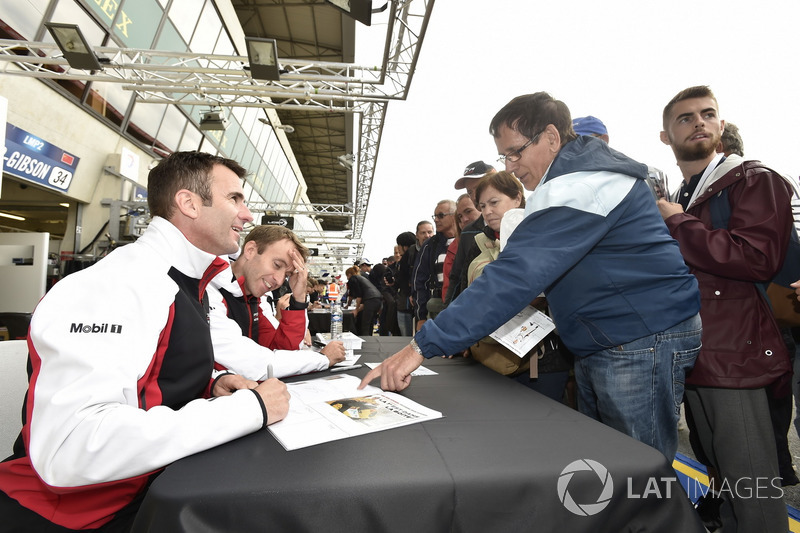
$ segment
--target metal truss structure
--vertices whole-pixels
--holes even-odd
[[[249,107],[355,113],[360,114],[354,201],[353,207],[315,204],[281,209],[281,213],[340,215],[353,217],[352,238],[357,241],[362,235],[388,102],[406,99],[434,0],[390,0],[391,8],[383,60],[381,67],[279,58],[282,73],[280,81],[263,81],[250,77],[247,56],[208,55],[123,48],[98,47],[93,50],[103,65],[102,71],[87,71],[71,68],[54,43],[7,40],[0,40],[0,74],[47,79],[94,81],[121,84],[123,89],[135,92],[139,102],[228,107]],[[363,243],[358,243],[356,257],[363,253]],[[318,235],[324,240],[323,232]]]
[[[353,206],[333,204],[306,204],[284,203],[256,202],[248,202],[248,208],[252,211],[262,211],[268,214],[272,212],[284,215],[301,215],[314,216],[318,215],[354,217]]]

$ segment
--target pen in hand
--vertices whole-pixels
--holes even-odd
[[[267,379],[270,379],[274,377],[273,374],[273,368],[272,364],[268,364],[267,371]]]

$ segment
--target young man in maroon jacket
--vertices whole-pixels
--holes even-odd
[[[698,281],[701,293],[702,347],[694,367],[686,379],[685,397],[704,455],[718,473],[722,486],[713,488],[722,495],[721,520],[725,531],[786,531],[788,516],[782,497],[775,442],[769,413],[768,394],[790,394],[791,363],[769,304],[755,284],[769,281],[780,270],[787,250],[792,223],[789,187],[780,175],[755,161],[745,161],[734,153],[727,157],[715,152],[725,125],[719,117],[717,100],[709,88],[702,85],[682,90],[664,107],[661,140],[672,148],[685,180],[670,202],[660,198],[657,204],[673,237],[679,242],[682,255]],[[719,227],[717,202],[724,202],[731,213],[726,227]]]

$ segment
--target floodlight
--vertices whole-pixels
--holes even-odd
[[[102,70],[102,66],[99,59],[94,53],[76,24],[71,24],[53,23],[44,23],[60,50],[71,67],[86,70]]]
[[[245,37],[249,61],[249,70],[253,79],[278,81],[280,78],[280,71],[278,63],[278,56],[276,39],[269,39]]]
[[[210,131],[220,131],[226,129],[228,122],[223,110],[212,110],[202,114],[199,126],[199,130]]]
[[[294,133],[295,129],[294,127],[290,125],[279,124],[274,126],[274,129],[283,131],[288,134]],[[267,118],[261,117],[257,120],[265,125],[270,125],[270,121]]]
[[[353,170],[353,154],[347,154],[345,155],[341,155],[337,158],[340,166],[341,166],[348,170]]]
[[[16,215],[9,213],[4,212],[0,212],[0,217],[2,217],[18,221],[24,221],[27,219],[26,218]]]
[[[325,1],[357,21],[369,26],[371,25],[372,4],[372,0],[327,0]]]

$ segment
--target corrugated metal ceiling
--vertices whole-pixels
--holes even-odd
[[[231,0],[246,36],[277,39],[278,57],[333,62],[353,62],[355,22],[322,0]],[[353,201],[351,174],[338,162],[338,157],[353,152],[352,118],[340,112],[332,112],[279,109],[278,113],[281,123],[293,127],[295,132],[286,134],[308,188],[307,193],[310,203],[329,204],[345,204]],[[324,230],[343,230],[349,221],[346,217],[319,217]]]

